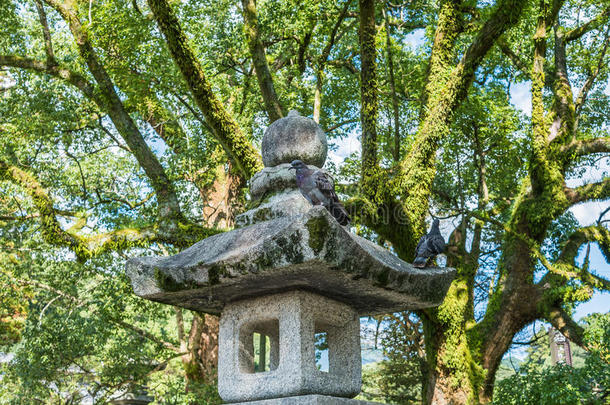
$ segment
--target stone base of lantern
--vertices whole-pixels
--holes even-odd
[[[304,395],[300,396],[295,396],[262,400],[237,403],[231,405],[381,405],[380,403],[346,398],[322,395]]]
[[[219,370],[218,391],[224,402],[237,402],[267,400],[262,402],[290,404],[297,400],[299,404],[330,404],[330,397],[337,404],[357,395],[361,388],[361,362],[359,332],[359,315],[349,306],[313,293],[302,291],[291,291],[227,304],[223,310],[220,319],[219,344]],[[263,371],[255,372],[254,333],[266,336],[269,341],[269,360]],[[328,371],[320,371],[316,365],[314,340],[316,334],[325,334],[328,345]]]

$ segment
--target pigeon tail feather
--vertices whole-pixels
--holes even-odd
[[[419,268],[423,268],[426,266],[428,259],[429,258],[423,257],[416,257],[413,263],[413,266]]]
[[[332,201],[329,207],[329,211],[337,221],[340,225],[345,226],[350,223],[350,218],[344,207],[342,206],[340,202],[336,201]]]

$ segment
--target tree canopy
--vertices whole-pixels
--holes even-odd
[[[422,337],[421,392],[413,394],[425,403],[490,403],[500,361],[522,330],[538,319],[549,323],[582,348],[593,351],[583,327],[573,319],[573,307],[610,288],[610,280],[590,265],[589,248],[595,244],[610,264],[610,233],[606,209],[593,224],[579,224],[569,210],[578,204],[610,201],[610,138],[609,79],[610,4],[591,0],[412,0],[401,2],[366,0],[259,1],[85,0],[3,0],[0,7],[0,345],[16,357],[1,372],[0,399],[34,398],[44,403],[77,402],[86,394],[101,403],[126,389],[146,385],[159,401],[189,402],[198,397],[214,403],[217,318],[145,302],[134,297],[122,269],[125,259],[135,255],[170,255],[203,238],[232,228],[234,217],[248,205],[247,181],[262,165],[258,150],[264,128],[293,108],[315,119],[326,132],[336,157],[326,165],[338,181],[337,188],[354,221],[353,230],[409,261],[430,217],[439,217],[450,234],[447,264],[458,271],[444,302],[437,308],[393,316],[396,323],[417,316]],[[526,114],[510,102],[516,88],[529,87],[531,111]],[[344,154],[346,142],[358,142],[353,153]],[[575,259],[586,245],[584,264]],[[394,339],[408,339],[395,328]]]

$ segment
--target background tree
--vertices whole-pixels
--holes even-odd
[[[605,403],[610,392],[608,388],[608,379],[610,375],[610,367],[608,363],[608,340],[610,333],[608,314],[594,314],[585,318],[581,324],[585,330],[586,338],[588,345],[593,348],[590,353],[575,347],[573,367],[561,363],[550,365],[550,353],[548,341],[548,333],[543,329],[536,334],[536,342],[528,352],[526,359],[519,365],[516,373],[497,382],[494,394],[494,403],[503,404],[580,403],[601,404]]]

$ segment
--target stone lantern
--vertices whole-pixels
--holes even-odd
[[[218,387],[221,398],[228,403],[259,401],[269,404],[337,404],[351,401],[361,390],[361,361],[358,317],[435,306],[441,303],[456,271],[449,268],[416,269],[387,250],[350,232],[336,222],[324,207],[311,205],[297,190],[294,172],[288,170],[291,160],[300,159],[312,167],[322,166],[326,160],[327,146],[325,134],[314,121],[293,111],[288,116],[275,122],[267,129],[262,142],[262,155],[265,168],[253,176],[250,183],[251,209],[236,218],[236,229],[204,239],[175,256],[134,258],[127,262],[127,272],[136,294],[147,299],[220,316]],[[320,334],[326,336],[328,349],[328,371],[323,371],[316,367],[314,337]],[[255,333],[265,338],[260,346],[259,367],[256,371],[253,337]]]

